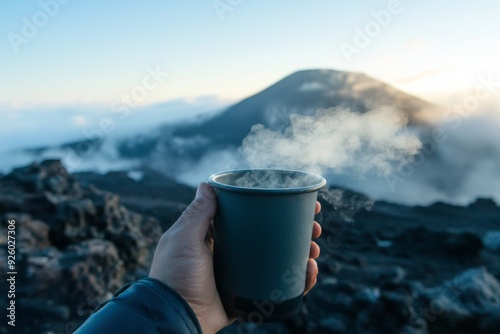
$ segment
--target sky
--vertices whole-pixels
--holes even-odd
[[[171,100],[196,101],[210,99],[227,103],[244,98],[259,91],[296,70],[312,68],[324,68],[363,72],[407,92],[433,102],[442,103],[473,90],[481,76],[500,78],[498,59],[500,52],[498,14],[500,10],[500,2],[492,0],[476,1],[427,0],[375,1],[280,0],[272,1],[221,0],[165,1],[27,0],[23,1],[7,0],[0,2],[0,113],[37,108],[51,108],[93,106],[105,110],[122,103],[135,106],[153,104]]]

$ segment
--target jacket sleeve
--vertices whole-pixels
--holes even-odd
[[[125,333],[155,334],[160,333],[178,333],[201,334],[202,330],[196,316],[191,308],[183,298],[174,291],[162,283],[152,278],[144,278],[117,291],[111,299],[97,309],[74,334]]]

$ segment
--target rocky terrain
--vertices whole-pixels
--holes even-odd
[[[426,207],[409,207],[378,201],[371,207],[371,201],[362,195],[345,190],[330,190],[343,197],[343,206],[328,204],[329,192],[319,194],[323,209],[317,220],[323,225],[323,235],[318,241],[323,252],[318,261],[320,269],[317,286],[307,296],[302,311],[294,318],[284,323],[262,324],[244,324],[238,321],[220,333],[399,333],[403,334],[430,333],[500,333],[500,208],[492,200],[480,199],[465,208],[439,203]],[[96,306],[124,284],[145,276],[156,243],[164,230],[173,223],[194,195],[194,190],[147,169],[140,178],[133,178],[124,171],[102,175],[86,173],[70,175],[58,160],[50,160],[13,170],[9,175],[0,176],[0,251],[2,258],[6,258],[7,220],[16,220],[17,319],[18,333],[71,333],[85,320]],[[7,333],[6,323],[1,322],[0,333]],[[7,272],[6,261],[1,261],[2,272]],[[3,306],[7,295],[5,290],[0,297]]]
[[[146,275],[154,248],[163,231],[157,219],[144,216],[129,210],[120,204],[119,196],[99,190],[92,186],[81,186],[63,167],[59,161],[46,161],[18,169],[0,179],[0,198],[2,258],[6,259],[6,229],[8,220],[15,220],[17,249],[16,260],[17,280],[16,284],[17,328],[23,333],[69,333],[76,329],[98,304],[110,297],[114,291],[125,283]],[[2,272],[7,272],[6,261],[2,261]],[[2,299],[8,295],[2,292]],[[1,332],[7,332],[5,326]]]

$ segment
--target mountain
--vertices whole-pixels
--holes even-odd
[[[154,128],[101,135],[99,139],[88,139],[25,153],[37,160],[59,158],[73,171],[96,171],[103,173],[110,171],[134,171],[148,169],[157,171],[182,183],[193,185],[207,178],[212,173],[223,170],[247,167],[247,162],[238,149],[255,124],[261,124],[278,134],[290,126],[291,114],[312,115],[320,108],[345,108],[354,113],[362,114],[381,106],[395,107],[408,119],[410,130],[417,133],[425,146],[417,161],[410,162],[408,166],[399,166],[391,182],[375,173],[360,178],[357,173],[342,175],[336,171],[326,176],[332,184],[360,191],[374,198],[409,204],[427,204],[439,201],[467,204],[479,197],[500,198],[494,184],[488,181],[488,190],[470,183],[471,177],[479,178],[481,185],[486,174],[474,172],[491,165],[492,157],[497,157],[470,145],[471,140],[466,140],[467,146],[463,145],[458,130],[446,128],[456,124],[446,124],[437,133],[428,115],[438,116],[439,110],[437,106],[400,91],[365,74],[322,69],[298,71],[273,84],[267,88],[219,112],[206,117],[191,118],[182,122],[160,124]],[[394,131],[390,118],[378,118],[382,130]],[[474,158],[467,161],[458,159],[457,147],[468,149],[467,155]],[[357,135],[365,130],[358,128]],[[397,181],[397,189],[392,185]],[[327,135],[334,134],[332,129]],[[389,140],[388,145],[396,142]],[[179,114],[185,112],[179,109]]]
[[[411,124],[425,127],[427,124],[420,114],[436,107],[416,97],[409,95],[364,74],[323,69],[317,70],[304,70],[293,73],[258,93],[235,104],[213,117],[202,122],[181,125],[174,128],[167,126],[163,127],[158,136],[140,136],[123,141],[119,146],[119,153],[126,158],[150,156],[161,147],[160,151],[186,159],[192,158],[198,159],[208,151],[228,147],[238,147],[253,125],[262,124],[271,129],[285,129],[289,124],[290,114],[310,115],[320,108],[342,107],[362,113],[381,105],[397,106],[407,116]]]
[[[174,133],[183,137],[187,136],[198,135],[210,138],[217,143],[229,143],[238,145],[249,131],[252,125],[260,123],[272,128],[277,127],[277,120],[286,123],[286,117],[291,113],[310,115],[320,108],[344,107],[360,113],[380,105],[389,105],[398,107],[407,114],[413,123],[422,123],[417,114],[424,109],[432,108],[431,104],[397,90],[388,85],[361,73],[354,73],[331,70],[304,70],[293,73],[262,91],[230,107],[226,111],[198,126],[191,126],[179,129]]]

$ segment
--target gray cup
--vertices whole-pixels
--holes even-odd
[[[265,169],[223,171],[210,176],[208,183],[216,189],[218,207],[214,220],[214,268],[217,288],[227,313],[232,316],[237,316],[247,321],[262,322],[283,320],[293,315],[301,308],[306,279],[306,272],[318,190],[325,186],[326,180],[321,176],[298,171]]]

